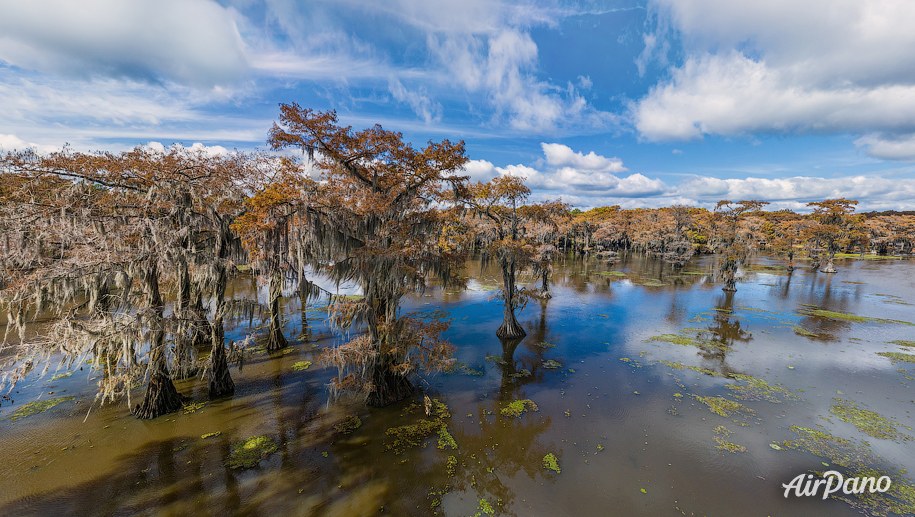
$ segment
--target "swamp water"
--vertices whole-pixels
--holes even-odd
[[[910,491],[915,470],[915,390],[915,325],[915,261],[840,261],[835,276],[800,269],[789,275],[762,256],[746,270],[738,292],[728,296],[709,277],[714,258],[698,257],[683,272],[642,256],[628,256],[613,265],[599,259],[567,260],[555,268],[552,300],[530,302],[518,316],[529,335],[519,342],[502,343],[494,336],[503,312],[492,291],[498,283],[498,270],[471,261],[467,291],[432,290],[406,301],[405,312],[442,312],[453,322],[446,335],[456,346],[456,371],[424,377],[414,398],[381,410],[328,400],[327,382],[335,372],[315,364],[315,349],[334,344],[320,310],[308,310],[308,332],[283,353],[250,352],[241,370],[231,369],[237,388],[233,398],[207,403],[204,382],[178,382],[179,391],[190,397],[186,410],[151,421],[134,420],[124,404],[93,407],[94,371],[30,373],[0,405],[0,515],[212,514],[353,515],[488,515],[853,515],[911,511],[915,493],[893,492],[898,498],[875,501],[783,497],[782,485],[801,473],[837,469],[850,474],[871,468],[893,476],[894,485]],[[289,300],[287,337],[300,334],[299,309]],[[255,468],[230,468],[247,459]],[[20,409],[36,399],[50,403]],[[239,328],[226,337],[240,339]]]

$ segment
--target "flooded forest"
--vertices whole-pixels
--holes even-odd
[[[858,212],[855,199],[822,199],[803,211],[771,210],[760,200],[721,200],[714,209],[692,207],[575,209],[560,200],[540,200],[519,176],[505,174],[487,182],[472,182],[462,171],[468,160],[463,141],[439,140],[419,148],[379,126],[358,130],[341,125],[334,114],[285,103],[269,134],[269,151],[212,155],[182,147],[106,153],[13,151],[0,159],[0,515],[50,514],[543,515],[732,515],[752,508],[761,515],[915,515],[915,296],[915,212]],[[885,492],[836,493],[827,499],[785,497],[783,485],[798,475],[830,470],[853,476],[890,476],[893,485]]]

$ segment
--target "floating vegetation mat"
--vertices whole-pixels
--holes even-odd
[[[878,352],[877,355],[889,358],[893,363],[902,362],[915,363],[915,355],[911,354],[896,352]]]
[[[384,433],[389,440],[385,445],[386,449],[391,450],[397,455],[401,454],[409,449],[423,445],[426,439],[437,433],[439,438],[438,444],[441,449],[448,448],[457,449],[457,444],[446,428],[451,415],[449,409],[444,403],[436,399],[425,397],[424,404],[425,417],[419,419],[411,424],[388,428]],[[420,411],[420,405],[413,403],[405,409],[404,415],[411,415]]]
[[[796,439],[783,442],[785,448],[802,450],[827,460],[833,468],[839,467],[845,470],[845,477],[879,477],[887,474],[893,481],[887,493],[866,493],[850,495],[835,493],[832,497],[842,501],[866,515],[885,516],[892,514],[901,515],[915,515],[915,485],[905,478],[905,472],[885,472],[874,467],[885,462],[873,455],[867,442],[856,442],[835,436],[823,430],[795,426],[791,426],[791,431],[798,435]],[[781,449],[776,444],[772,444],[774,449]]]
[[[558,474],[561,470],[559,464],[558,459],[554,453],[550,452],[543,457],[542,464],[545,469],[552,471]]]
[[[803,305],[798,311],[800,315],[817,317],[839,321],[866,323],[898,324],[915,326],[915,324],[907,321],[870,317],[847,313],[832,311],[823,309],[816,306],[808,305]]]
[[[535,412],[539,410],[539,408],[536,403],[529,399],[513,400],[505,405],[500,409],[500,414],[507,417],[520,417],[526,412],[530,411]]]
[[[10,415],[9,419],[14,421],[45,412],[65,402],[71,401],[76,398],[73,396],[65,396],[55,398],[40,400],[28,403],[21,406]]]
[[[723,397],[717,396],[712,397],[698,396],[694,395],[694,398],[707,406],[712,413],[725,417],[729,417],[734,414],[752,415],[756,412],[740,403]]]
[[[234,469],[245,468],[254,468],[263,460],[278,450],[278,444],[272,439],[263,435],[250,437],[246,440],[234,444],[226,464],[230,468]]]
[[[897,425],[894,421],[868,409],[862,408],[853,401],[836,398],[829,412],[845,422],[851,423],[860,431],[874,438],[891,440],[910,439],[907,435],[900,433],[897,429]]]
[[[747,451],[746,447],[729,441],[728,439],[732,433],[729,429],[722,425],[718,425],[714,430],[715,435],[714,440],[716,443],[716,449],[717,449],[732,453],[743,453]]]
[[[357,430],[362,424],[361,419],[356,415],[348,415],[339,422],[333,425],[333,429],[335,433],[345,435],[350,434]]]
[[[296,362],[292,366],[292,371],[303,371],[309,369],[312,364],[312,361],[305,360]]]

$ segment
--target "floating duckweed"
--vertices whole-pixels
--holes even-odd
[[[889,343],[894,344],[903,347],[911,348],[915,348],[915,341],[911,340],[894,340]]]
[[[512,378],[526,378],[531,376],[532,375],[530,371],[526,369],[522,369],[517,372],[512,374],[511,375]]]
[[[74,372],[72,371],[69,371],[65,372],[53,375],[50,379],[50,381],[55,381],[68,378],[72,376]]]
[[[548,360],[543,361],[543,367],[547,369],[557,369],[562,367],[561,363],[557,361],[552,359],[548,359]]]
[[[278,447],[275,441],[268,437],[263,435],[258,435],[233,445],[232,450],[226,464],[230,468],[252,468],[257,466],[261,461],[277,451]]]
[[[626,363],[633,361],[629,358],[627,357],[618,358],[620,359],[618,360],[622,362],[628,362]]]
[[[883,516],[891,514],[898,515],[915,515],[915,487],[896,476],[891,476],[892,482],[888,491],[884,493],[871,493],[867,490],[852,496],[847,495],[833,496],[865,514]],[[888,474],[868,467],[850,472],[846,478],[863,478],[867,477],[877,479]]]
[[[408,448],[419,446],[423,440],[437,431],[442,426],[438,422],[424,419],[414,424],[399,426],[387,429],[385,435],[393,439],[393,443],[387,445],[388,448],[394,450],[396,455],[403,452]]]
[[[597,451],[600,452],[604,450],[606,448],[601,444],[597,444]]]
[[[554,453],[547,453],[543,458],[542,463],[544,468],[552,471],[558,474],[561,470],[559,465],[558,460]]]
[[[747,451],[746,447],[726,440],[718,436],[713,438],[716,443],[716,449],[723,450],[732,453],[743,453]]]
[[[682,363],[678,362],[674,362],[665,360],[661,360],[660,363],[677,370],[683,370],[687,369],[710,376],[715,377],[722,377],[723,375],[715,371],[705,368],[694,366],[686,365]]]
[[[54,398],[35,401],[23,405],[10,415],[10,420],[14,421],[34,415],[42,413],[51,409],[65,402],[71,401],[75,399],[74,395]]]
[[[614,271],[616,270],[612,271],[606,271],[598,272],[598,274],[602,276],[613,277],[625,277],[627,276],[625,272],[619,271]]]
[[[904,362],[915,363],[915,355],[911,354],[896,352],[878,352],[877,355],[889,358],[893,363],[900,362]]]
[[[862,408],[852,401],[836,398],[833,405],[830,409],[830,413],[838,417],[842,421],[853,424],[858,430],[874,438],[894,440],[905,437],[899,433],[893,421],[871,410]]]
[[[837,495],[832,496],[869,515],[885,516],[889,514],[904,515],[915,515],[915,486],[903,479],[904,471],[896,474],[879,472],[870,465],[881,463],[880,459],[873,456],[866,442],[855,442],[834,436],[824,431],[795,426],[790,429],[798,435],[797,440],[785,441],[784,445],[790,448],[804,450],[818,456],[829,459],[828,463],[849,469],[846,479],[868,477],[878,478],[883,475],[888,475],[893,479],[890,488],[886,493],[873,493],[867,492],[851,495]]]
[[[831,311],[811,306],[805,306],[798,311],[801,315],[818,317],[840,321],[867,323],[876,323],[914,325],[913,323],[907,321],[878,318],[862,316],[854,314]]]
[[[419,446],[430,436],[438,432],[447,425],[446,421],[451,415],[446,404],[438,400],[426,397],[426,411],[429,418],[423,418],[412,424],[388,428],[384,434],[392,440],[384,446],[389,450],[393,450],[395,454],[400,454],[411,448]],[[419,406],[413,404],[404,411],[408,414],[416,410]],[[442,444],[442,436],[440,435],[439,443]],[[445,429],[446,435],[450,436]],[[454,448],[458,447],[455,442]]]
[[[808,330],[803,327],[799,326],[792,326],[793,330],[795,334],[806,337],[815,338],[819,337],[819,334]]]
[[[864,448],[846,439],[835,436],[823,430],[807,428],[799,426],[790,426],[791,431],[798,435],[797,439],[784,441],[782,445],[791,449],[804,450],[820,457],[829,459],[831,463],[844,467],[849,467],[853,465],[867,463],[868,455]]]
[[[457,449],[458,445],[453,437],[448,431],[446,425],[442,424],[438,432],[438,443],[437,445],[439,449],[443,450],[447,448],[453,450]]]
[[[350,434],[363,425],[361,419],[356,415],[348,415],[341,421],[333,425],[334,431],[338,434]]]
[[[537,412],[539,408],[536,403],[529,399],[522,399],[510,402],[501,408],[500,412],[502,416],[511,417],[521,417],[525,412],[530,411]]]
[[[477,512],[476,512],[474,517],[480,517],[484,515],[495,515],[495,511],[491,504],[485,499],[480,499]]]
[[[701,346],[702,342],[694,338],[677,334],[673,334],[667,333],[668,334],[663,334],[649,338],[648,341],[659,342],[666,342],[679,345],[688,346]]]
[[[191,403],[183,405],[183,410],[184,414],[192,414],[206,406],[207,402],[198,402],[194,403]]]
[[[534,346],[538,348],[544,349],[555,348],[556,346],[557,345],[544,341],[540,341],[542,342],[535,343]]]
[[[712,413],[714,413],[720,416],[727,417],[734,413],[742,413],[751,414],[755,411],[737,402],[719,396],[713,397],[693,396],[699,401],[706,405]]]
[[[305,360],[296,362],[292,366],[292,371],[303,371],[309,369],[312,364],[312,361]]]
[[[220,436],[221,432],[219,431],[215,431],[217,432],[212,432],[203,434],[200,438],[204,440]]]
[[[453,455],[449,455],[446,461],[446,468],[447,474],[452,478],[456,473],[458,462],[457,458]]]
[[[727,376],[744,384],[728,385],[725,387],[734,392],[736,397],[742,400],[765,400],[774,403],[781,403],[781,397],[788,400],[799,398],[781,385],[772,385],[763,379],[749,375],[732,373]]]

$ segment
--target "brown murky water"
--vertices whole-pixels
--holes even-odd
[[[798,270],[791,276],[763,266],[747,271],[737,293],[728,297],[706,276],[713,259],[704,256],[679,273],[654,260],[632,255],[612,265],[597,259],[567,261],[557,267],[552,300],[530,302],[519,316],[529,334],[522,342],[502,344],[494,335],[502,313],[491,291],[498,273],[475,262],[468,265],[469,288],[461,293],[432,290],[409,301],[406,311],[445,311],[453,322],[447,335],[457,347],[458,371],[421,378],[415,399],[381,410],[343,401],[329,402],[325,385],[334,372],[314,366],[301,372],[292,368],[296,362],[314,359],[315,348],[334,344],[319,310],[309,311],[308,332],[285,354],[254,353],[234,375],[238,393],[231,399],[207,403],[204,384],[195,380],[181,382],[179,390],[204,406],[144,423],[131,417],[125,404],[91,408],[95,373],[85,368],[57,381],[34,372],[17,386],[0,408],[0,515],[47,514],[123,515],[140,514],[428,515],[470,515],[488,508],[508,515],[855,515],[857,510],[838,500],[783,498],[781,485],[802,472],[822,469],[831,458],[776,445],[798,438],[791,426],[822,429],[858,444],[868,441],[872,466],[889,471],[915,471],[915,448],[908,439],[915,424],[912,384],[915,365],[879,356],[877,352],[906,352],[890,341],[915,339],[914,327],[900,323],[843,320],[810,313],[810,307],[893,320],[915,322],[915,261],[844,261],[837,276]],[[423,393],[446,404],[450,414],[440,419],[458,447],[453,449],[435,433],[404,451],[385,430],[423,420]],[[874,439],[830,412],[837,399],[846,399],[890,419],[902,434],[892,439]],[[232,445],[253,435],[268,435],[279,449],[251,470],[226,467]],[[744,401],[728,374],[749,375],[786,390]],[[25,402],[64,395],[77,397],[46,412],[13,421],[8,417]],[[726,417],[715,414],[698,398],[718,396],[741,402],[743,409]],[[513,418],[499,414],[508,401],[530,398],[539,409]],[[363,424],[352,434],[336,433],[332,425],[355,413]],[[299,309],[290,301],[287,336],[300,335]],[[559,474],[543,468],[548,452],[558,457]],[[719,449],[720,442],[745,447],[745,453]],[[237,285],[238,296],[251,295],[250,281]]]

